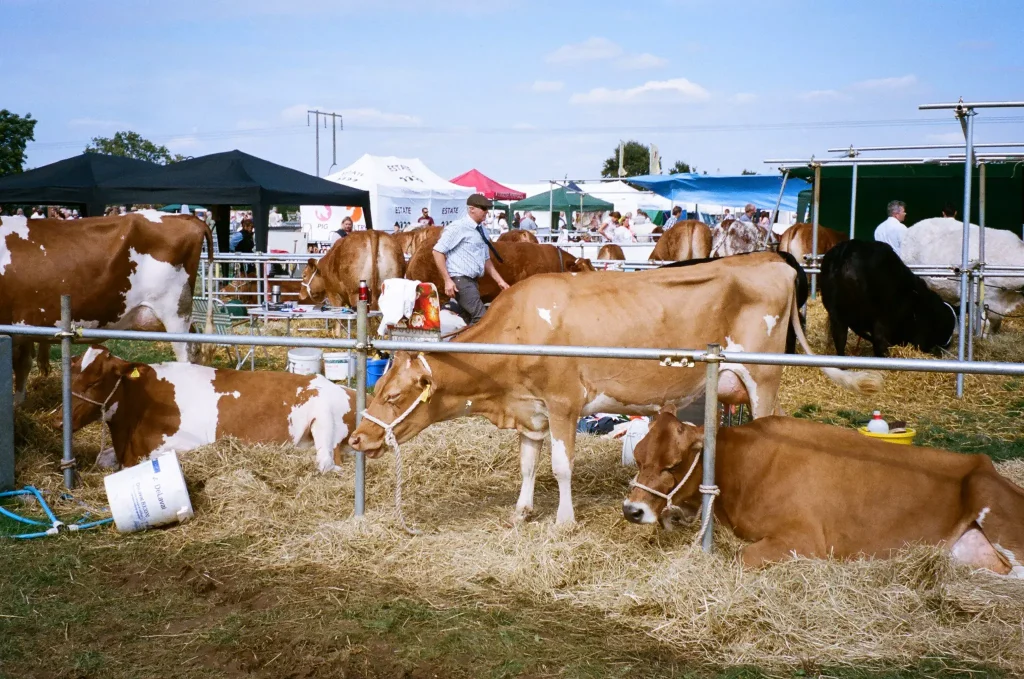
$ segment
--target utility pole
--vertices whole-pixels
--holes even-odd
[[[310,123],[310,114],[314,114],[314,126],[316,130],[316,175],[320,177],[319,142],[320,116],[324,116],[324,126],[325,130],[327,126],[327,119],[331,118],[332,136],[332,168],[337,164],[336,159],[336,133],[339,129],[343,130],[343,123],[341,115],[333,112],[324,112],[317,110],[307,110],[307,127]]]

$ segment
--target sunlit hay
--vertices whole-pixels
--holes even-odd
[[[873,410],[881,410],[887,420],[904,420],[913,428],[924,422],[967,435],[979,435],[1005,440],[1017,439],[1021,434],[1019,419],[1006,416],[1005,408],[1024,396],[1024,380],[997,376],[966,375],[963,400],[955,398],[955,375],[949,374],[902,371],[885,371],[882,392],[872,396],[860,396],[844,390],[833,383],[818,369],[789,367],[785,369],[780,390],[780,400],[785,411],[789,413],[811,406],[810,416],[819,419],[833,417],[842,412],[866,418]],[[819,302],[811,302],[808,306],[807,336],[812,349],[819,354],[834,354],[826,313]],[[1007,325],[997,341],[1008,344],[1018,343],[1017,360],[1024,361],[1024,344],[1019,327]],[[891,348],[890,356],[896,358],[936,359],[932,356],[910,347],[900,346]],[[854,354],[855,338],[851,332],[847,354],[872,356],[870,344],[863,341],[858,352]],[[845,425],[848,417],[837,420]]]

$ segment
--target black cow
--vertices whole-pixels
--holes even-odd
[[[954,310],[909,269],[889,245],[881,242],[853,240],[838,244],[826,253],[821,262],[820,286],[823,305],[828,313],[831,331],[837,355],[845,355],[848,328],[872,343],[875,356],[884,357],[892,345],[911,344],[926,352],[950,344],[957,320]]]
[[[797,272],[796,285],[797,305],[799,310],[803,310],[806,304],[809,292],[809,287],[807,274],[794,256],[787,252],[774,252]],[[674,262],[664,265],[658,268],[672,268],[685,267],[719,260],[721,258],[698,258]],[[786,353],[795,354],[796,337],[792,327],[787,326],[787,332]],[[806,330],[806,314],[800,311],[799,315],[802,327]],[[741,257],[754,253],[742,253],[731,256],[736,257]]]

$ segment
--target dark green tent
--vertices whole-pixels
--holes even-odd
[[[514,211],[565,212],[571,224],[571,214],[577,212],[594,212],[614,210],[613,204],[590,195],[569,190],[563,187],[555,190],[535,195],[511,204],[510,209]]]
[[[906,203],[908,226],[928,217],[939,217],[946,202],[954,205],[962,215],[964,167],[962,162],[949,164],[923,164],[859,166],[858,174],[855,234],[857,238],[871,240],[878,224],[885,220],[887,204],[892,200],[900,200]],[[1010,230],[1019,235],[1024,221],[1024,165],[992,163],[986,165],[986,226]],[[848,166],[834,166],[822,165],[819,224],[845,233],[849,233],[852,168]],[[971,222],[980,224],[979,201],[979,170],[975,167],[972,183]],[[813,181],[814,169],[801,167],[790,169],[790,176]]]

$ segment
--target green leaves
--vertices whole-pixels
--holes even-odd
[[[118,131],[111,138],[101,137],[94,137],[89,145],[85,149],[85,153],[98,153],[132,158],[162,164],[168,164],[185,160],[184,156],[177,154],[172,155],[166,146],[158,145],[142,137],[138,133],[130,131]]]
[[[30,113],[22,117],[6,109],[0,109],[0,176],[22,173],[25,156],[25,149],[28,142],[34,140],[34,128],[37,121],[31,117]]]

